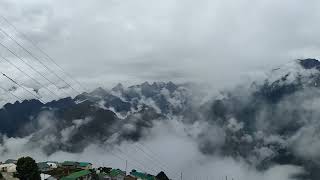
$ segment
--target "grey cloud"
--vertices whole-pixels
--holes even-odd
[[[0,0],[0,10],[14,24],[56,59],[59,64],[72,74],[87,87],[92,88],[99,86],[111,86],[119,82],[130,84],[148,80],[170,80],[180,82],[197,81],[209,83],[218,89],[233,85],[245,80],[250,76],[256,76],[263,69],[284,63],[292,59],[311,56],[319,57],[319,39],[318,34],[320,27],[318,21],[320,15],[318,9],[320,2],[313,0],[307,2],[287,0],[283,1],[271,0],[253,1],[245,0],[235,2],[218,0],[188,1],[171,0],[157,1],[144,0],[106,1],[95,0],[91,1],[49,1],[31,0],[22,2],[7,0]],[[218,127],[219,139],[211,138],[217,136],[216,132],[193,133],[200,130],[190,124],[182,125],[174,121],[179,129],[169,129],[166,124],[156,124],[149,133],[155,133],[148,139],[143,139],[142,143],[150,144],[156,147],[163,142],[173,147],[170,151],[174,152],[178,160],[170,162],[173,158],[168,149],[158,153],[176,167],[181,167],[188,172],[196,167],[202,167],[205,172],[216,168],[218,176],[225,175],[226,166],[242,179],[290,179],[293,174],[303,172],[302,168],[294,166],[270,166],[262,172],[251,169],[250,165],[240,159],[215,157],[217,147],[225,148],[225,154],[233,153],[233,146],[246,155],[251,152],[245,148],[254,149],[253,153],[248,159],[257,164],[267,158],[273,158],[275,150],[266,145],[280,144],[281,146],[291,146],[295,154],[303,158],[317,158],[318,144],[314,144],[305,155],[296,145],[301,146],[315,141],[313,137],[318,137],[317,131],[307,126],[296,134],[290,131],[287,137],[272,134],[290,123],[301,123],[305,126],[310,116],[312,125],[319,114],[311,115],[305,112],[315,112],[312,108],[308,109],[308,102],[314,107],[318,104],[313,99],[314,92],[309,92],[306,97],[300,94],[294,94],[277,105],[277,111],[272,115],[273,109],[266,104],[262,104],[255,120],[250,127],[246,127],[246,118],[243,127],[255,129],[251,134],[239,132],[242,126],[234,121],[231,127]],[[7,158],[9,149],[13,149],[10,153],[22,155],[29,154],[44,159],[48,158],[44,152],[32,151],[33,146],[23,153],[23,147],[30,141],[31,137],[19,138],[11,138],[3,137],[4,144],[0,150]],[[236,97],[229,99],[227,95],[221,99],[227,100],[215,108],[227,106],[235,102],[230,109],[241,115],[242,107],[251,107],[250,90],[245,89],[234,93]],[[89,146],[81,153],[56,152],[49,157],[58,160],[67,157],[86,160],[86,154],[104,154],[104,149],[94,144]],[[24,78],[15,70],[1,63],[0,68],[16,78],[25,86],[29,88],[34,86],[28,78]],[[302,112],[298,122],[294,116],[287,119],[282,118],[285,112],[297,111]],[[208,124],[214,127],[222,120],[235,118],[230,115],[221,113],[223,117],[216,117],[217,124]],[[1,84],[8,88],[13,86],[6,80],[1,78]],[[55,141],[54,137],[48,135],[42,143]],[[124,128],[130,132],[135,130],[130,123]],[[18,88],[15,93],[30,99]],[[204,160],[209,157],[202,154],[204,152],[211,154],[212,159]],[[231,143],[232,147],[224,147],[226,141]],[[2,103],[13,100],[8,98],[0,101]],[[211,116],[204,114],[202,121]],[[301,100],[306,98],[305,104],[300,104]],[[11,29],[5,27],[10,33],[15,34]],[[183,132],[184,127],[192,132]],[[119,166],[122,162],[112,161]],[[243,143],[244,147],[240,147],[237,143]],[[200,145],[194,142],[200,139]],[[128,142],[119,146],[128,146]],[[97,157],[97,162],[104,162]],[[40,89],[39,94],[46,93]],[[26,46],[32,48],[27,43],[23,42]],[[25,57],[22,51],[17,52]],[[1,20],[1,27],[5,25]]]
[[[310,56],[320,57],[316,52],[319,46],[317,34],[320,28],[317,22],[319,14],[316,8],[320,2],[314,1],[303,2],[299,1],[266,1],[252,2],[245,0],[233,2],[214,0],[216,1],[163,1],[159,2],[142,0],[136,1],[67,1],[31,1],[21,2],[2,0],[5,15],[17,26],[31,37],[63,66],[85,84],[96,87],[98,81],[106,86],[115,85],[119,79],[125,83],[164,79],[182,82],[189,81],[205,81],[221,87],[240,81],[251,72],[283,63],[295,58]]]
[[[174,173],[182,171],[184,176],[192,179],[196,177],[203,179],[210,178],[221,178],[227,175],[241,180],[254,180],[258,179],[269,180],[277,179],[286,180],[294,180],[293,176],[304,172],[303,168],[297,166],[287,165],[279,165],[273,166],[264,171],[258,171],[242,160],[237,160],[230,157],[212,156],[205,156],[198,150],[196,139],[192,138],[187,130],[193,130],[199,126],[185,124],[178,119],[171,119],[171,121],[158,121],[150,131],[149,136],[139,142],[139,146],[150,153],[150,150],[164,163],[170,168],[167,172],[171,178],[177,179],[179,175]],[[94,166],[98,166],[105,165],[115,167],[124,168],[124,164],[125,160],[129,160],[128,168],[137,169],[151,173],[156,173],[162,169],[156,166],[153,162],[148,160],[145,154],[138,151],[135,143],[125,141],[112,147],[107,143],[103,145],[93,143],[85,148],[81,153],[72,153],[61,150],[49,155],[45,154],[39,147],[44,146],[51,142],[55,141],[54,138],[47,135],[38,142],[33,141],[30,136],[22,138],[12,138],[2,137],[3,144],[0,148],[1,159],[12,158],[17,156],[33,156],[37,161],[52,160],[64,161],[66,159],[70,159],[82,161],[90,161],[94,162]],[[145,165],[143,166],[136,161],[137,159]]]

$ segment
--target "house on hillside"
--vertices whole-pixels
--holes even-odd
[[[81,164],[79,162],[69,161],[65,161],[60,165],[64,168],[69,169],[75,169],[79,168],[79,164]]]
[[[48,174],[44,174],[42,173],[40,174],[41,180],[58,180],[56,178]]]
[[[1,164],[0,167],[0,172],[15,173],[16,171],[16,166],[17,168],[16,164],[10,163],[4,163],[6,164]]]
[[[109,174],[104,172],[99,172],[98,175],[98,179],[101,180],[111,180],[111,178]]]
[[[58,162],[50,161],[45,162],[52,168],[50,169],[54,169],[58,168],[59,164]]]
[[[79,162],[79,168],[86,170],[92,169],[92,164],[88,162]]]
[[[131,176],[137,178],[137,180],[156,180],[156,177],[152,175],[136,171],[137,170],[132,170],[130,173]]]
[[[80,169],[87,170],[92,169],[92,164],[88,162],[81,162],[69,161],[65,161],[60,165],[64,168],[71,169]]]
[[[124,180],[125,175],[126,177],[126,172],[119,169],[112,169],[109,174],[111,178],[111,180]]]
[[[126,175],[125,171],[123,171],[119,169],[111,169],[113,170],[109,170],[111,171],[107,173],[108,172],[102,172],[98,174],[99,178],[99,180],[124,180],[124,179]]]
[[[68,176],[61,178],[61,180],[92,180],[94,179],[93,172],[89,170],[84,170],[80,171],[73,173]]]

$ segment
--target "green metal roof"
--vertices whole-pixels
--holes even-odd
[[[85,167],[89,165],[93,165],[91,163],[87,162],[79,162],[79,166],[81,167]]]
[[[61,180],[76,180],[76,179],[81,177],[86,176],[92,173],[90,170],[84,170],[80,171],[73,173],[68,176],[61,178]]]
[[[119,169],[112,169],[109,174],[112,178],[113,177],[120,175],[125,175],[125,172]]]
[[[101,176],[105,176],[110,175],[104,172],[101,173],[99,173],[98,176],[100,177]]]
[[[93,165],[91,163],[87,162],[82,162],[68,161],[64,161],[62,164],[62,165],[67,166],[72,166],[87,167],[89,165]]]
[[[18,161],[13,159],[9,159],[5,161],[6,164],[10,164],[11,163],[16,164],[17,162]]]
[[[61,164],[65,166],[70,166],[75,165],[75,166],[79,165],[79,162],[69,161],[65,161]]]

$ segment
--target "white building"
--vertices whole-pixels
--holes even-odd
[[[40,174],[41,180],[58,180],[56,178],[52,177],[53,176],[46,174],[42,173]]]
[[[54,169],[58,168],[58,164],[54,162],[47,162],[47,163],[50,167],[50,168]]]
[[[11,163],[7,164],[1,164],[0,167],[0,171],[2,172],[15,173],[16,172],[16,168],[17,166],[15,164]]]

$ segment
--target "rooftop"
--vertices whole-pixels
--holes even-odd
[[[85,167],[93,164],[90,163],[88,162],[79,162],[79,166],[81,167]]]
[[[10,164],[11,163],[16,164],[17,162],[18,161],[13,159],[9,159],[5,161],[5,164]]]
[[[68,176],[61,178],[61,180],[76,180],[76,179],[81,177],[86,176],[92,173],[90,170],[84,170],[80,171],[73,173]]]
[[[64,166],[74,166],[85,167],[89,165],[93,165],[91,163],[87,162],[83,162],[69,161],[65,161],[61,164]]]
[[[114,177],[120,175],[125,175],[125,172],[119,169],[112,169],[109,174],[110,174],[111,177]]]
[[[79,162],[69,161],[65,161],[61,164],[64,166],[78,166],[79,164]]]

